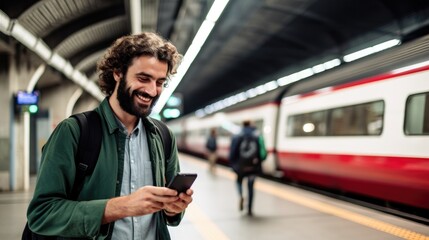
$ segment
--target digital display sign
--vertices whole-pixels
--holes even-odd
[[[17,105],[37,105],[39,100],[39,93],[38,91],[30,92],[23,91],[19,91],[16,93],[15,100]]]

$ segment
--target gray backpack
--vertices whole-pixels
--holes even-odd
[[[253,135],[242,135],[238,143],[239,173],[243,175],[253,174],[257,174],[261,172],[261,161],[259,157],[259,148],[258,137]]]

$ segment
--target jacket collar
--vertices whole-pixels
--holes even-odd
[[[113,134],[117,129],[119,129],[118,123],[116,122],[114,113],[110,106],[109,102],[108,101],[108,97],[106,97],[101,103],[99,107],[98,107],[96,111],[97,111],[102,115],[106,122],[108,128],[109,134]],[[151,132],[152,133],[156,133],[156,127],[152,121],[151,118],[147,117],[146,118],[142,118],[143,124],[146,130]]]

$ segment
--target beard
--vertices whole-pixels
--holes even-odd
[[[142,118],[149,116],[152,111],[153,107],[156,103],[159,97],[159,95],[152,97],[148,94],[144,92],[140,92],[134,89],[130,94],[130,88],[127,83],[127,81],[123,76],[120,80],[118,88],[117,97],[119,104],[123,110],[132,115]],[[137,93],[145,97],[152,98],[152,102],[151,102],[150,106],[142,105],[134,101],[134,97],[138,94]]]

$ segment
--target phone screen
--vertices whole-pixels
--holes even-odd
[[[175,190],[179,193],[184,192],[191,187],[197,176],[197,174],[195,173],[178,173],[170,182],[167,186],[167,187]]]

